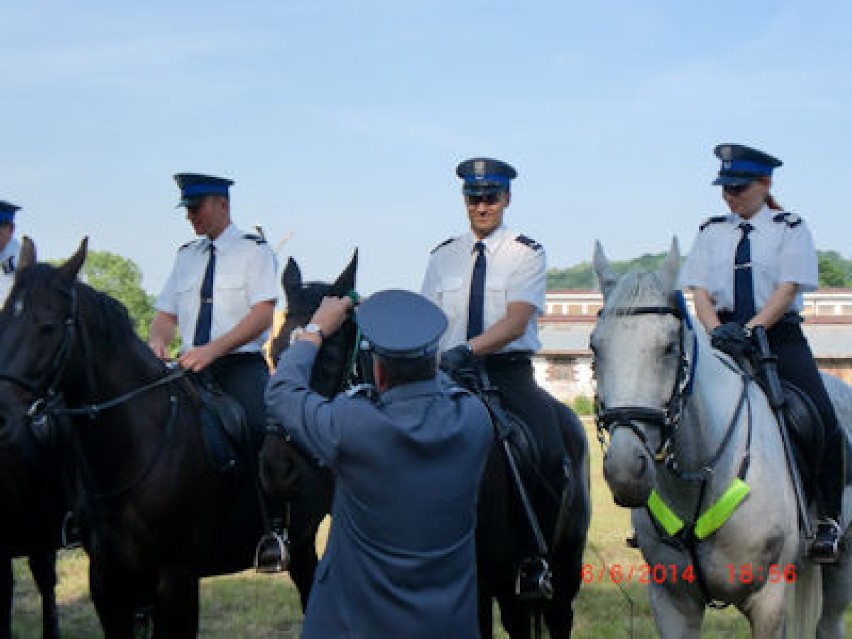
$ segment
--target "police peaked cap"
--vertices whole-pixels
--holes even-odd
[[[356,310],[356,319],[364,336],[371,344],[374,351],[380,355],[395,358],[416,358],[432,355],[437,352],[438,343],[448,324],[445,314],[439,307],[422,295],[407,290],[391,289],[378,292],[372,295],[359,305]]]

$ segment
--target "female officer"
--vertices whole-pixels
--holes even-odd
[[[780,377],[804,390],[817,406],[825,433],[825,445],[818,478],[818,526],[810,554],[814,561],[825,563],[837,561],[840,517],[844,482],[844,441],[834,410],[800,326],[804,292],[816,290],[818,283],[817,255],[810,232],[799,217],[782,209],[770,193],[772,170],[782,165],[780,160],[758,150],[738,144],[720,144],[715,149],[715,154],[723,163],[714,184],[722,186],[724,199],[732,214],[709,218],[701,227],[681,273],[681,284],[693,290],[697,316],[711,337],[713,346],[730,354],[742,354],[753,327],[762,326],[766,329],[770,348],[777,357]]]

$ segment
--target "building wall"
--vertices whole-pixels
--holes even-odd
[[[588,348],[588,340],[598,312],[602,306],[601,294],[596,291],[551,291],[546,296],[546,313],[539,321],[542,347],[535,359],[535,373],[538,382],[552,394],[563,401],[571,401],[578,396],[593,397],[594,385],[591,353]],[[805,295],[804,316],[806,320],[803,326],[821,370],[839,377],[852,385],[852,289],[828,289]],[[692,310],[691,295],[686,294],[687,302]]]

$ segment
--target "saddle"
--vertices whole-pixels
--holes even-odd
[[[187,375],[197,395],[201,406],[200,416],[202,437],[209,462],[219,473],[236,476],[247,466],[253,466],[247,461],[253,459],[254,447],[252,435],[249,429],[244,409],[236,399],[224,392],[211,376],[203,373]]]
[[[796,464],[798,468],[807,501],[812,502],[818,489],[818,480],[817,473],[825,444],[824,439],[824,431],[821,418],[817,409],[810,397],[800,388],[786,381],[781,381],[784,398],[783,410]],[[852,441],[847,437],[844,441],[847,459],[852,458]],[[852,464],[846,464],[846,485],[852,484]],[[766,393],[766,383],[763,375],[757,374],[756,379]]]

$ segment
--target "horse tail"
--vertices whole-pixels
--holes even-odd
[[[817,564],[802,558],[796,569],[793,581],[787,589],[785,606],[787,614],[786,637],[816,637],[816,629],[822,609],[822,582],[821,567]]]

